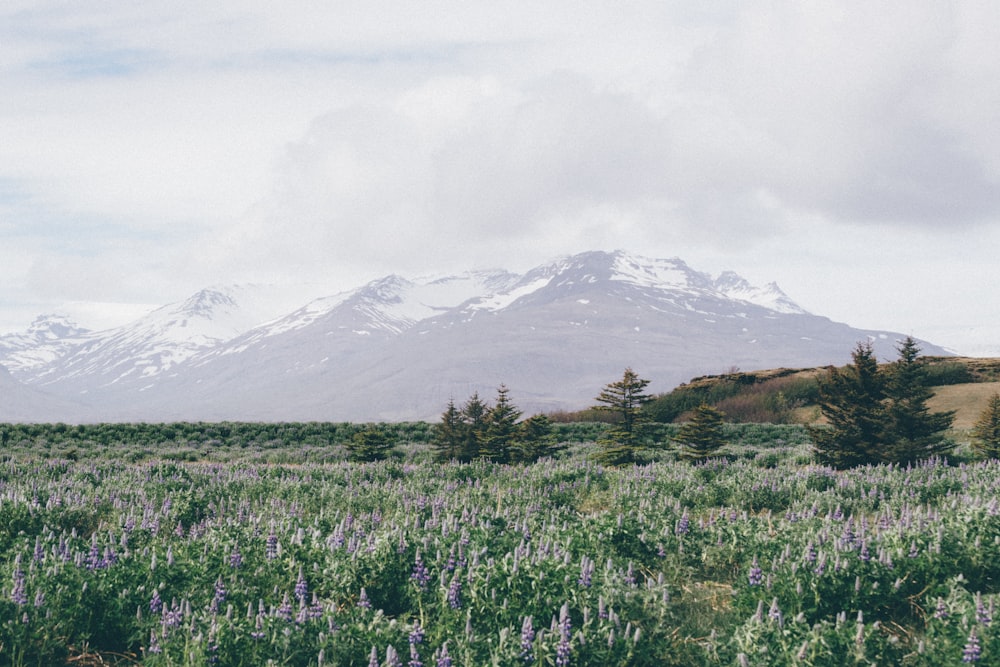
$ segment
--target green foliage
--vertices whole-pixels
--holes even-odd
[[[973,635],[986,665],[1000,657],[1000,626],[992,617],[1000,598],[1000,519],[996,512],[997,460],[951,467],[936,459],[907,467],[879,465],[840,472],[810,463],[798,464],[805,429],[791,425],[722,425],[730,455],[690,465],[669,460],[616,468],[593,465],[587,446],[535,465],[494,465],[480,459],[468,464],[315,462],[309,445],[285,449],[288,464],[259,462],[254,451],[234,445],[227,465],[152,460],[132,463],[96,444],[77,443],[80,461],[50,458],[33,445],[13,445],[0,469],[3,548],[0,552],[0,664],[285,665],[366,665],[374,647],[379,664],[438,663],[446,647],[454,665],[544,665],[609,666],[658,665],[960,665]]]
[[[725,399],[735,396],[748,384],[744,381],[734,376],[727,376],[716,382],[691,384],[678,387],[668,393],[657,396],[650,400],[644,411],[651,421],[666,423],[673,422],[685,413],[695,409],[702,404],[714,405]]]
[[[433,442],[438,460],[442,461],[459,460],[471,460],[467,456],[467,433],[462,414],[452,399],[448,403],[439,423],[435,427],[435,433]]]
[[[498,390],[496,399],[492,407],[488,409],[485,418],[485,427],[480,448],[480,455],[495,462],[506,463],[511,461],[511,449],[520,433],[518,423],[522,413],[510,400],[508,387],[501,384]]]
[[[932,394],[928,387],[924,367],[919,358],[919,346],[908,336],[898,348],[899,359],[884,368],[879,369],[871,343],[859,343],[852,355],[852,364],[842,369],[831,368],[820,386],[820,406],[829,426],[810,429],[820,462],[839,468],[878,463],[908,463],[945,454],[955,446],[943,437],[942,432],[950,427],[954,412],[930,412],[926,404]]]
[[[742,423],[789,423],[793,418],[793,409],[816,402],[818,398],[818,385],[813,377],[796,375],[794,371],[773,377],[750,373],[734,373],[712,378],[701,378],[655,398],[646,406],[644,413],[654,421],[667,423],[684,419],[701,404],[710,405],[725,413],[727,421]]]
[[[706,404],[702,404],[695,410],[691,421],[684,425],[675,437],[676,442],[681,445],[681,458],[690,461],[700,461],[715,455],[726,443],[723,425],[724,415],[718,410]]]
[[[349,459],[356,462],[366,462],[379,461],[388,457],[395,444],[383,428],[374,424],[369,424],[355,434],[345,446],[347,450]]]
[[[918,357],[920,349],[913,337],[907,337],[897,349],[899,356],[897,360],[886,368],[886,402],[883,438],[885,449],[883,460],[900,463],[906,463],[946,454],[955,446],[942,437],[942,433],[950,428],[955,412],[931,412],[926,404],[933,394],[928,385],[925,366]]]
[[[607,465],[617,465],[635,462],[642,447],[642,426],[647,421],[642,411],[643,406],[653,398],[644,392],[650,381],[641,378],[630,368],[626,368],[621,380],[607,384],[597,398],[598,404],[596,408],[614,415],[616,419],[612,427],[599,442],[602,450],[595,455],[596,460]]]
[[[1000,393],[996,393],[991,396],[986,407],[980,415],[972,431],[974,450],[979,457],[985,459],[1000,459]]]
[[[492,407],[480,400],[477,393],[472,395],[460,411],[451,400],[435,429],[434,445],[438,461],[449,461],[470,462],[479,458],[498,463],[534,462],[540,458],[551,455],[563,448],[555,434],[550,420],[544,415],[536,415],[524,421],[518,421],[523,413],[511,401],[508,388],[502,384],[498,390],[496,399]],[[570,425],[562,424],[559,433],[567,433],[571,431]]]
[[[927,363],[924,368],[926,386],[932,386],[930,387],[960,384],[975,382],[975,377],[967,364],[959,362],[955,362],[941,361],[942,362]]]
[[[520,423],[518,437],[513,446],[512,457],[513,462],[532,463],[544,458],[552,456],[566,447],[557,439],[553,427],[548,417],[543,414],[537,414],[525,420]]]
[[[820,383],[820,406],[829,426],[810,429],[815,445],[817,459],[822,463],[837,468],[846,468],[880,461],[883,457],[880,446],[883,429],[884,413],[883,401],[885,397],[884,378],[878,371],[878,365],[871,342],[858,343],[852,354],[852,363],[844,368],[830,368],[826,376]]]

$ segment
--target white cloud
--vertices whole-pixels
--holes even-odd
[[[589,249],[623,247],[649,254],[682,256],[699,269],[735,268],[760,280],[777,279],[808,308],[841,320],[876,318],[869,299],[854,300],[860,275],[909,293],[969,293],[940,303],[907,296],[885,306],[878,327],[931,327],[946,311],[953,321],[988,321],[978,308],[987,298],[967,272],[989,270],[1000,209],[1000,131],[993,119],[1000,102],[1000,8],[985,4],[821,2],[804,6],[763,3],[452,3],[355,2],[142,4],[11,0],[0,12],[0,232],[4,233],[3,301],[26,306],[71,299],[144,303],[183,297],[188,290],[213,282],[321,277],[343,287],[388,271],[421,272],[486,265],[522,268],[557,255]],[[926,265],[939,270],[934,284],[926,279]]]

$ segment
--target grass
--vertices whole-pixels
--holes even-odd
[[[934,396],[928,403],[928,407],[933,411],[956,411],[953,429],[971,429],[987,406],[989,398],[996,393],[1000,393],[1000,382],[983,382],[942,386],[934,388]]]

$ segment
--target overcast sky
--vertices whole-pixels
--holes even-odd
[[[0,7],[0,332],[24,328],[38,312],[69,311],[94,327],[182,297],[212,283],[317,281],[337,292],[393,271],[408,276],[475,268],[525,269],[558,256],[588,250],[624,250],[651,257],[680,257],[702,272],[735,271],[757,284],[776,281],[802,308],[855,326],[901,331],[968,353],[1000,355],[1000,2],[703,2],[677,1],[338,2],[7,0]]]

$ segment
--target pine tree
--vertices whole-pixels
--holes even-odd
[[[487,424],[487,417],[489,410],[489,406],[479,398],[478,392],[474,392],[463,406],[462,411],[464,438],[462,454],[459,460],[467,462],[476,459],[482,454],[481,447]]]
[[[700,461],[710,457],[726,444],[724,433],[724,414],[715,408],[703,403],[694,412],[692,419],[681,428],[674,439],[682,446],[681,457],[686,460],[693,461]]]
[[[641,428],[645,420],[641,408],[653,398],[644,392],[650,380],[642,379],[630,368],[626,368],[620,381],[608,383],[596,399],[599,403],[595,409],[612,413],[618,419],[605,437],[597,442],[602,448],[595,456],[596,461],[608,465],[618,465],[636,462],[641,446]]]
[[[519,436],[513,447],[513,461],[531,463],[545,457],[551,456],[565,446],[557,443],[552,431],[552,425],[550,419],[544,414],[537,414],[521,422]]]
[[[358,462],[367,462],[386,459],[394,446],[394,443],[384,429],[371,423],[362,430],[355,433],[345,445],[350,460]]]
[[[485,415],[485,425],[480,446],[480,455],[499,463],[506,463],[511,461],[511,447],[519,429],[517,422],[523,413],[510,401],[508,388],[501,384],[498,390],[497,397],[493,407],[489,409]]]
[[[441,461],[461,460],[465,451],[466,435],[465,426],[462,414],[457,408],[453,399],[451,399],[442,415],[441,420],[435,427],[433,443],[436,453],[436,458]]]
[[[819,382],[819,405],[828,425],[809,428],[817,458],[822,463],[837,468],[844,468],[880,462],[883,457],[881,449],[885,418],[883,402],[885,395],[884,379],[879,370],[871,341],[859,343],[852,353],[852,363],[843,369],[831,368],[824,379]]]
[[[1000,393],[994,393],[974,426],[972,433],[974,439],[972,445],[978,456],[985,459],[1000,459]]]
[[[907,337],[897,349],[899,355],[897,360],[886,369],[885,395],[886,399],[883,440],[884,446],[882,460],[891,463],[905,463],[945,454],[953,448],[954,444],[943,437],[942,433],[951,427],[955,412],[931,412],[926,403],[934,394],[927,385],[925,366],[919,359],[920,348],[912,337]]]

